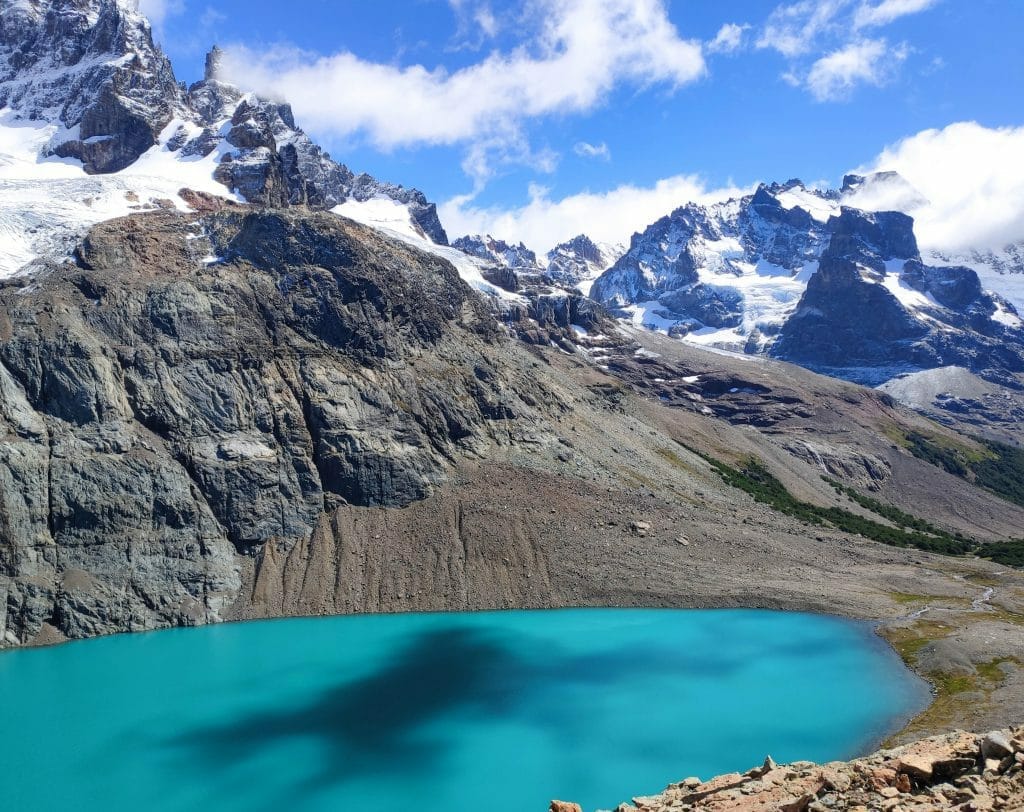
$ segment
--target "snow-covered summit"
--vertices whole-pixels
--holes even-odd
[[[157,143],[159,135],[175,117],[185,115],[183,92],[175,80],[170,63],[154,43],[149,25],[134,3],[117,0],[0,0],[0,108],[14,111],[22,118],[56,125],[50,141],[41,147],[44,154],[77,159],[87,173],[110,173],[126,168]]]
[[[594,242],[588,235],[582,234],[556,246],[546,254],[548,275],[555,281],[563,285],[579,289],[587,295],[594,280],[615,263],[627,251],[624,245]]]
[[[487,235],[476,234],[463,236],[453,241],[451,245],[469,255],[474,256],[500,267],[518,271],[537,272],[541,270],[536,253],[525,246],[522,242],[515,244]]]
[[[899,363],[909,368],[934,366],[956,355],[960,364],[995,374],[1024,370],[1024,354],[1002,350],[1003,341],[1019,348],[1024,340],[1020,320],[1011,302],[986,292],[974,271],[965,267],[939,267],[924,263],[914,236],[912,218],[896,211],[862,211],[847,204],[867,193],[907,191],[900,176],[849,177],[841,190],[814,190],[797,181],[760,186],[753,194],[708,206],[686,204],[633,237],[629,250],[592,285],[591,296],[634,324],[654,328],[698,344],[737,351],[770,353],[822,369],[836,369],[844,357],[849,368],[836,374],[862,380],[873,379],[879,367]]]
[[[153,206],[186,206],[178,191],[185,187],[261,205],[302,205],[331,209],[349,203],[367,203],[383,197],[401,207],[408,225],[432,243],[448,243],[434,206],[420,192],[355,173],[333,160],[296,125],[290,106],[246,94],[218,78],[219,51],[211,51],[204,79],[187,89],[176,81],[170,63],[154,42],[150,27],[134,0],[0,0],[0,248],[0,275],[9,275],[38,257],[59,257],[70,241],[95,222]]]

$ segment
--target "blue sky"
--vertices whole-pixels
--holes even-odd
[[[988,129],[1024,126],[1024,3],[1017,0],[818,0],[710,2],[647,0],[390,0],[291,0],[142,0],[181,80],[199,79],[205,50],[214,40],[229,49],[232,80],[293,101],[299,124],[352,169],[423,189],[456,226],[518,228],[541,243],[559,226],[541,222],[564,215],[566,229],[587,218],[587,207],[623,188],[647,194],[621,197],[637,223],[699,194],[793,177],[836,184],[846,170],[875,163],[883,148],[927,130],[970,120]],[[611,204],[590,216],[612,217]]]

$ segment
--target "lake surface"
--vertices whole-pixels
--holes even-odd
[[[754,611],[566,610],[558,611],[379,616],[271,621],[123,636],[0,654],[0,801],[5,809],[146,810],[415,810],[419,812],[543,812],[552,798],[580,801],[587,810],[612,808],[633,794],[656,793],[671,781],[750,768],[770,753],[779,761],[845,759],[872,745],[929,700],[925,687],[864,624],[824,616]]]

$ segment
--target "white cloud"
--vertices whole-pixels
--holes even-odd
[[[794,86],[804,86],[819,101],[832,101],[846,98],[857,84],[885,85],[912,50],[904,44],[890,49],[882,38],[867,39],[860,33],[863,29],[887,25],[901,17],[923,11],[935,5],[939,0],[801,0],[774,8],[768,18],[756,42],[757,48],[773,48],[789,60],[788,68],[782,75],[783,80]]]
[[[745,31],[751,27],[748,25],[741,25],[733,23],[726,23],[719,30],[715,38],[707,44],[707,50],[712,53],[733,53],[741,47]]]
[[[885,39],[864,40],[850,44],[819,59],[812,65],[806,79],[805,85],[817,101],[833,101],[846,98],[858,84],[881,85],[887,81],[895,69],[907,56],[908,50],[904,45],[890,49]]]
[[[579,157],[599,159],[607,161],[611,158],[610,150],[605,142],[595,145],[585,141],[581,141],[574,145],[574,151]]]
[[[991,129],[974,122],[960,122],[941,129],[926,130],[886,148],[873,162],[856,171],[861,174],[872,171],[896,171],[927,199],[927,203],[913,208],[918,238],[923,247],[951,251],[967,247],[999,249],[1011,242],[1024,240],[1024,127]],[[850,204],[869,208],[892,205],[892,200],[855,197]]]
[[[813,50],[818,39],[822,34],[835,28],[837,18],[850,4],[851,0],[802,0],[793,4],[779,6],[771,13],[756,44],[758,48],[772,48],[787,57],[792,58],[806,54]]]
[[[883,0],[876,5],[872,5],[868,2],[862,2],[854,16],[854,27],[858,29],[869,27],[885,25],[900,17],[925,11],[936,4],[937,0]]]
[[[184,12],[184,0],[138,0],[139,11],[145,15],[155,29],[161,28],[166,18]]]
[[[347,51],[322,57],[283,47],[257,51],[240,47],[228,48],[225,74],[235,82],[270,96],[289,99],[303,125],[319,134],[343,138],[361,135],[382,150],[418,145],[499,144],[521,140],[524,124],[541,116],[585,113],[597,108],[614,88],[624,84],[681,86],[705,75],[701,43],[683,39],[668,17],[664,0],[533,0],[528,7],[540,31],[525,44],[508,52],[493,52],[479,62],[453,72],[417,65],[403,67],[366,61]]]
[[[603,193],[583,192],[554,200],[545,187],[531,186],[529,203],[514,209],[475,207],[467,197],[452,199],[439,207],[439,214],[449,234],[488,233],[500,238],[521,240],[538,252],[546,252],[556,245],[580,233],[585,233],[597,241],[626,243],[634,232],[640,231],[686,202],[709,202],[749,193],[750,189],[729,188],[709,190],[699,177],[692,175],[680,175],[660,180],[652,188],[623,185]]]
[[[462,41],[461,47],[476,49],[482,46],[485,40],[494,38],[498,34],[500,27],[499,19],[492,9],[489,0],[448,0],[450,5],[457,19],[458,27],[456,34],[456,39]]]

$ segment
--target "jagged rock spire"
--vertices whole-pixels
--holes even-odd
[[[224,53],[219,46],[215,44],[208,53],[205,60],[204,81],[209,82],[219,81],[222,69]]]

